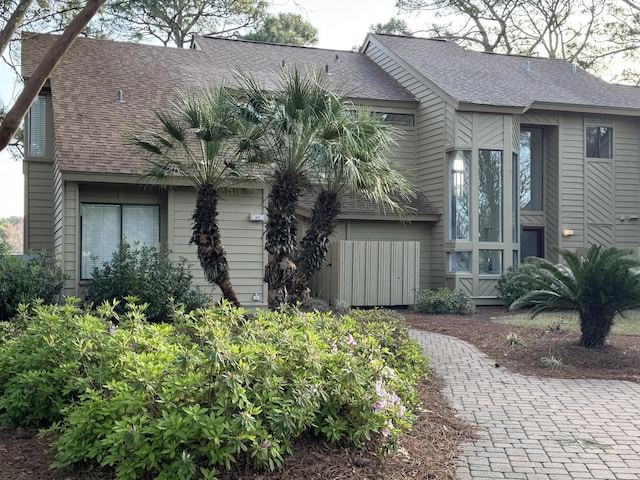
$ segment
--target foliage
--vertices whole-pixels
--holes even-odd
[[[629,0],[562,0],[554,2],[543,0],[518,0],[506,2],[496,2],[492,0],[396,0],[396,5],[402,13],[425,11],[434,12],[437,20],[425,30],[429,36],[453,40],[465,46],[491,52],[563,58],[593,72],[607,73],[613,59],[637,60],[640,45],[638,41],[638,30],[640,19],[638,11]]]
[[[110,377],[109,366],[105,361],[110,359],[115,360],[115,352],[110,349],[108,338],[105,334],[108,322],[117,316],[110,306],[101,307],[93,314],[84,313],[77,306],[74,300],[63,306],[37,304],[30,308],[22,304],[14,321],[14,329],[0,343],[0,424],[8,423],[46,425],[62,419],[62,409],[74,401],[90,386],[98,389]]]
[[[475,306],[473,301],[468,294],[460,290],[451,290],[444,288],[436,290],[421,290],[416,293],[414,309],[419,312],[433,314],[447,314],[470,315],[475,311]]]
[[[590,248],[585,257],[580,257],[571,251],[564,251],[560,254],[566,265],[556,265],[543,259],[537,259],[538,269],[531,276],[535,288],[517,300],[511,306],[512,310],[524,305],[533,305],[532,313],[534,316],[544,311],[552,310],[576,310],[580,316],[581,336],[579,344],[588,348],[595,348],[603,346],[616,314],[621,314],[626,310],[640,307],[640,275],[637,271],[640,266],[640,261],[631,257],[629,252],[612,247],[606,248],[595,245]]]
[[[44,252],[23,257],[11,255],[8,247],[0,241],[0,320],[10,318],[17,313],[19,303],[34,303],[38,298],[47,303],[53,303],[59,300],[65,279],[63,272]]]
[[[24,219],[21,217],[13,216],[8,218],[0,218],[0,242],[3,241],[8,244],[12,253],[22,253],[23,249],[24,227]]]
[[[102,20],[106,33],[110,36],[124,36],[137,41],[151,39],[162,42],[163,45],[173,45],[184,49],[193,35],[207,35],[230,36],[244,28],[256,26],[265,14],[268,3],[262,0],[161,0],[134,0],[125,2],[110,2],[106,8]]]
[[[243,36],[244,39],[256,41],[290,45],[305,46],[311,46],[316,44],[318,40],[318,32],[316,28],[304,19],[301,15],[292,13],[280,13],[276,15],[267,15],[264,19],[259,27],[253,32]]]
[[[192,284],[193,277],[186,259],[172,260],[170,250],[164,245],[158,247],[138,247],[136,243],[132,246],[125,241],[120,244],[110,260],[100,267],[94,267],[92,274],[92,282],[88,288],[86,299],[94,305],[99,305],[106,301],[117,300],[115,311],[119,314],[124,314],[126,298],[133,295],[140,303],[148,304],[146,312],[147,317],[154,320],[163,320],[168,318],[172,310],[172,301],[184,304],[188,311],[203,307],[211,302],[208,297]]]
[[[502,300],[504,307],[510,308],[513,302],[536,288],[537,281],[535,276],[540,264],[536,261],[528,261],[515,268],[510,267],[505,273],[500,276],[497,284],[498,298]],[[524,308],[531,305],[523,305],[519,308]]]
[[[302,435],[317,435],[320,441],[348,442],[359,446],[377,438],[385,452],[395,447],[399,436],[410,427],[413,416],[409,409],[419,400],[413,384],[426,373],[426,361],[419,346],[410,340],[405,327],[382,311],[363,312],[354,317],[337,318],[320,314],[258,312],[254,319],[246,319],[244,311],[224,306],[189,313],[177,308],[173,324],[146,324],[141,308],[134,305],[121,317],[106,303],[95,312],[84,312],[72,304],[65,306],[41,306],[21,313],[23,329],[0,344],[0,410],[3,421],[53,423],[48,432],[56,432],[56,467],[87,461],[113,466],[119,479],[151,478],[215,478],[218,471],[245,467],[249,462],[262,469],[273,470],[281,466],[284,455],[291,453],[295,439]],[[117,328],[110,322],[119,317]]]
[[[196,205],[192,217],[193,223],[190,243],[196,244],[198,257],[208,282],[219,286],[224,298],[236,306],[240,305],[230,281],[230,275],[218,221],[219,188],[236,188],[240,182],[249,178],[243,169],[244,163],[242,156],[236,155],[239,143],[245,138],[245,122],[239,112],[236,100],[223,85],[214,90],[206,90],[189,94],[181,94],[173,109],[169,111],[155,110],[157,125],[154,129],[132,136],[131,141],[146,157],[147,162],[143,177],[150,182],[158,183],[178,175],[183,177],[197,188]]]
[[[413,34],[406,20],[401,18],[393,17],[383,24],[381,23],[374,24],[370,26],[370,30],[375,33],[386,34],[392,34],[399,35],[412,36]]]

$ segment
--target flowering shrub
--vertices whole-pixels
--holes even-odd
[[[91,314],[70,305],[59,307],[40,307],[30,312],[22,312],[27,326],[0,345],[0,408],[6,421],[52,423],[47,431],[57,433],[55,467],[87,461],[113,466],[119,479],[156,478],[174,479],[215,478],[218,473],[252,461],[259,469],[274,470],[282,466],[283,456],[292,452],[296,438],[308,432],[330,441],[345,441],[359,446],[377,438],[385,452],[394,448],[400,435],[410,427],[413,417],[411,410],[418,400],[414,385],[426,372],[426,362],[415,342],[400,343],[397,328],[381,320],[364,322],[360,313],[339,319],[323,314],[260,312],[250,321],[243,311],[224,306],[186,313],[182,308],[174,312],[172,324],[148,324],[140,307],[132,306],[115,327],[116,314],[108,304]],[[30,389],[37,393],[18,402],[18,393]],[[41,412],[37,417],[28,414],[33,411]],[[32,382],[33,376],[44,380]]]

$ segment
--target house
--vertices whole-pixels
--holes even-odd
[[[167,190],[140,184],[139,176],[144,160],[127,145],[127,134],[150,121],[153,109],[167,106],[177,91],[231,82],[238,70],[252,73],[266,89],[273,88],[274,74],[290,64],[306,70],[323,69],[332,84],[395,125],[400,134],[390,155],[408,172],[421,194],[415,202],[412,222],[382,213],[356,198],[346,198],[328,264],[315,282],[314,293],[330,301],[342,297],[354,305],[385,305],[410,302],[414,288],[450,287],[466,290],[480,303],[494,303],[499,275],[529,254],[556,260],[558,249],[582,249],[595,243],[630,248],[640,248],[640,88],[609,84],[562,60],[470,52],[449,41],[369,33],[359,53],[202,37],[194,38],[192,50],[79,38],[53,73],[26,120],[25,193],[25,249],[51,251],[69,275],[64,294],[79,294],[89,281],[93,264],[108,259],[123,235],[146,243],[167,242],[176,254],[190,260],[197,283],[207,288],[193,248],[188,243],[196,192],[178,179]],[[235,288],[241,303],[262,307],[267,294],[261,279],[266,258],[262,235],[268,185],[255,184],[223,196],[220,221]],[[23,40],[23,76],[29,77],[56,37],[44,34]],[[301,220],[309,215],[309,203],[301,202]]]

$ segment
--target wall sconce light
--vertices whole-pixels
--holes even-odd
[[[562,236],[564,237],[568,237],[574,235],[574,231],[569,229],[563,229],[562,232]]]

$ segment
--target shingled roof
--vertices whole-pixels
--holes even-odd
[[[523,109],[539,107],[569,110],[573,107],[630,109],[629,114],[640,115],[640,89],[611,84],[572,65],[567,60],[497,54],[466,50],[453,42],[435,39],[378,34],[370,34],[367,38],[369,42],[380,44],[405,65],[409,66],[426,80],[431,82],[456,101],[463,104],[511,107]]]
[[[346,194],[340,199],[341,209],[339,218],[344,219],[349,219],[376,218],[382,220],[387,220],[395,214],[389,212],[389,209],[383,205],[375,203],[355,194]],[[411,199],[407,205],[407,212],[410,216],[409,220],[436,220],[440,215],[440,213],[430,200],[423,194],[418,192],[415,197]],[[316,194],[305,194],[299,200],[299,213],[304,216],[308,217],[313,209],[316,198]],[[383,213],[387,214],[383,217],[379,216]]]
[[[176,91],[211,86],[223,81],[230,83],[237,70],[251,72],[266,89],[273,84],[273,78],[282,68],[282,64],[308,70],[328,69],[330,82],[349,94],[357,103],[366,103],[370,100],[383,100],[415,103],[414,98],[370,59],[359,53],[200,37],[195,41],[196,49],[182,49],[82,38],[77,39],[50,77],[55,133],[55,148],[59,169],[64,172],[115,174],[139,174],[143,159],[127,145],[127,133],[141,129],[135,124],[146,125],[151,120],[153,109],[165,107],[176,97]],[[52,35],[33,35],[24,37],[22,47],[22,72],[25,77],[29,77],[57,37]],[[122,91],[124,103],[116,102],[118,89]]]

